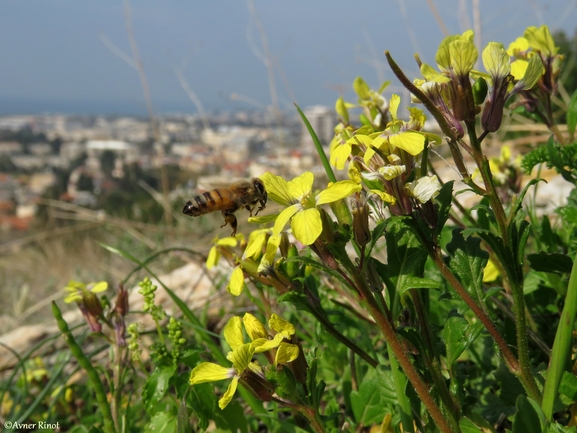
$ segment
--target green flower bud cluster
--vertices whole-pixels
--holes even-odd
[[[172,344],[172,348],[171,355],[175,362],[180,358],[181,354],[181,349],[186,343],[186,339],[182,336],[183,332],[182,331],[183,327],[182,323],[173,317],[171,317],[167,326],[168,332],[168,337]]]
[[[155,291],[157,290],[157,286],[153,285],[151,281],[147,276],[138,284],[141,288],[138,292],[144,296],[144,303],[143,312],[149,312],[155,321],[159,321],[165,318],[166,314],[161,306],[154,305],[155,297]]]
[[[173,360],[169,353],[165,345],[161,343],[154,343],[149,347],[150,353],[150,357],[158,364],[164,364],[168,359]]]
[[[127,346],[130,351],[132,355],[132,361],[140,361],[141,357],[142,350],[140,348],[140,344],[139,337],[141,328],[140,324],[136,323],[132,323],[127,327],[127,331],[129,335],[128,341],[127,342]]]

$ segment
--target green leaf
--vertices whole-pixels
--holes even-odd
[[[305,265],[313,267],[321,270],[331,276],[340,281],[345,285],[348,285],[347,281],[337,272],[333,269],[329,268],[328,266],[321,262],[305,256],[295,256],[287,259],[286,263],[296,262],[300,262],[305,264]]]
[[[156,412],[153,416],[150,422],[146,425],[144,429],[145,433],[169,433],[176,432],[176,422],[177,418],[174,414],[167,412]]]
[[[575,130],[577,123],[577,89],[573,94],[570,102],[568,106],[567,115],[567,125],[569,134],[571,140],[574,140],[574,136]]]
[[[459,420],[459,424],[462,433],[483,433],[483,430],[482,430],[473,423],[469,418],[465,417],[464,417]]]
[[[509,406],[512,408],[516,403],[518,395],[524,395],[525,392],[518,378],[511,373],[502,362],[497,369],[492,372],[499,387],[498,396],[501,401],[502,401],[501,406]]]
[[[373,230],[371,234],[371,240],[367,248],[365,255],[368,257],[372,256],[371,255],[372,249],[373,249],[377,242],[382,236],[386,227],[386,221],[382,221],[377,224],[377,225]]]
[[[231,432],[248,433],[249,431],[248,424],[242,406],[236,402],[232,402],[222,410],[218,410],[214,412],[214,419],[216,426],[220,429]]]
[[[411,283],[414,277],[422,277],[424,273],[424,266],[428,255],[427,251],[421,244],[415,233],[414,229],[408,223],[406,217],[392,217],[387,221],[386,232],[387,258],[388,260],[387,269],[389,277],[396,286],[399,292],[403,292],[411,288]]]
[[[436,229],[437,236],[440,234],[448,218],[452,203],[452,197],[454,180],[444,184],[435,199],[435,202],[439,204],[438,215],[438,221]]]
[[[577,377],[573,374],[569,372],[565,371],[562,376],[561,381],[559,385],[559,392],[568,397],[574,401],[577,401]]]
[[[407,290],[412,289],[440,289],[442,286],[441,282],[432,279],[413,276],[407,276],[403,281],[402,287],[398,290],[400,295],[404,294]]]
[[[171,365],[169,366],[158,366],[148,378],[144,386],[144,389],[142,395],[143,400],[148,410],[152,410],[161,399],[165,396],[168,389],[170,380],[176,372],[176,365]]]
[[[192,433],[189,416],[188,409],[186,402],[186,394],[181,400],[178,408],[177,419],[177,433]]]
[[[492,287],[486,291],[483,299],[486,300],[500,292],[504,292],[505,291],[503,287]]]
[[[474,233],[484,240],[495,253],[505,268],[510,278],[516,276],[517,266],[514,258],[504,244],[503,240],[500,236],[496,235],[488,230],[473,228],[462,230],[463,237],[467,237]]]
[[[536,184],[541,181],[547,182],[543,179],[531,179],[525,186],[521,192],[517,197],[513,197],[513,199],[510,212],[508,218],[509,223],[514,220],[517,214],[521,208],[525,197],[530,187],[534,186]]]
[[[318,137],[307,118],[298,105],[295,104],[298,113],[306,127],[312,139],[315,146],[317,152],[322,163],[328,178],[332,183],[337,181],[331,166],[329,160],[326,155],[323,147]]]
[[[206,430],[213,415],[216,410],[217,404],[217,399],[214,390],[213,384],[209,383],[203,383],[201,384],[197,384],[190,388],[187,399],[191,408],[192,408],[199,421],[198,425],[201,430]]]
[[[395,405],[398,403],[393,378],[391,372],[377,368],[368,370],[361,383],[358,391],[352,391],[351,395],[352,409],[357,423],[365,425],[380,424],[386,414],[391,412],[386,405]]]
[[[465,240],[462,229],[456,227],[453,231],[452,241],[447,244],[447,250],[450,255],[449,262],[449,266],[453,272],[461,282],[468,292],[478,301],[482,301],[484,294],[482,285],[483,271],[488,261],[489,254],[480,247],[480,239],[475,237],[470,236]]]
[[[460,315],[452,315],[446,322],[442,333],[446,347],[447,364],[452,367],[459,357],[475,340],[479,336],[483,329],[483,326],[478,322],[470,324]]]
[[[540,252],[535,254],[529,254],[527,257],[530,263],[530,267],[536,271],[547,272],[567,273],[571,272],[573,262],[571,258],[563,254],[557,253],[553,253],[549,254],[544,252]]]
[[[538,406],[533,405],[528,398],[522,394],[517,397],[516,405],[517,411],[514,417],[512,428],[512,433],[542,433],[545,427],[541,424],[541,420],[538,412],[541,412]]]

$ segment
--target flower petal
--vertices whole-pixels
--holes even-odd
[[[483,51],[482,56],[483,65],[487,71],[492,76],[493,80],[497,79],[501,80],[506,78],[511,73],[511,67],[509,57],[503,45],[503,44],[495,42],[489,42]]]
[[[389,181],[397,177],[406,172],[406,166],[404,165],[385,165],[387,166],[380,167],[378,170],[379,174],[380,172],[386,180]]]
[[[288,206],[294,202],[293,197],[289,194],[288,184],[286,180],[279,176],[274,175],[269,172],[265,172],[260,178],[263,182],[269,198],[278,203],[285,206]]]
[[[351,180],[345,180],[343,181],[336,182],[329,184],[328,188],[322,191],[317,195],[316,200],[316,204],[319,205],[330,203],[337,201],[349,196],[355,192],[359,191],[361,189],[361,185]]]
[[[99,281],[101,282],[90,283],[86,286],[91,292],[96,293],[102,292],[107,290],[109,284],[105,281]]]
[[[234,376],[226,391],[218,403],[221,410],[222,410],[229,404],[233,397],[236,391],[238,384],[238,380],[239,380],[238,376]]]
[[[80,301],[82,300],[82,296],[80,292],[79,292],[70,293],[70,294],[64,298],[64,302],[67,303],[71,303],[75,301]]]
[[[234,349],[227,357],[233,364],[235,368],[238,375],[240,375],[248,366],[255,352],[255,350],[251,343],[247,343]]]
[[[278,236],[271,236],[268,241],[264,257],[271,263],[273,262],[274,258],[279,247],[281,242],[281,237],[280,235]]]
[[[379,196],[379,197],[383,202],[393,204],[393,206],[396,202],[396,198],[393,196],[385,192],[375,189],[371,189],[370,191],[375,194]]]
[[[299,212],[303,207],[298,203],[284,209],[278,216],[275,222],[273,229],[273,237],[279,236],[285,226],[295,213]]]
[[[220,260],[220,254],[217,249],[214,245],[210,250],[206,261],[206,265],[207,269],[211,269],[218,264],[219,258]]]
[[[421,134],[417,132],[410,131],[407,131],[389,136],[389,140],[392,145],[399,148],[404,150],[410,154],[415,156],[421,153],[424,149],[425,137]]]
[[[397,114],[398,108],[400,104],[400,99],[399,95],[393,94],[392,94],[390,99],[389,106],[389,110],[392,117],[392,119],[397,119]]]
[[[292,198],[299,200],[311,192],[314,180],[314,176],[312,172],[306,172],[288,182],[288,190]]]
[[[342,170],[348,158],[351,154],[352,146],[348,141],[338,145],[331,151],[330,158],[330,164],[338,170]]]
[[[485,283],[493,282],[494,281],[499,277],[500,273],[498,269],[492,260],[489,259],[485,268],[484,268],[482,281]]]
[[[275,213],[273,214],[264,215],[249,217],[247,221],[250,223],[263,224],[271,222],[276,220],[279,214]]]
[[[268,323],[270,328],[277,332],[282,334],[288,338],[296,333],[295,327],[289,322],[284,319],[273,313],[270,318]]]
[[[293,217],[291,222],[291,226],[294,235],[299,241],[305,245],[310,245],[318,238],[322,231],[322,223],[319,210],[316,208],[309,208],[296,213]]]
[[[285,364],[293,361],[298,358],[299,352],[299,346],[285,342],[281,342],[277,350],[274,362],[275,366],[279,364]]]
[[[474,66],[478,57],[478,52],[472,40],[463,37],[451,43],[449,49],[451,57],[451,64],[455,72],[459,76],[464,76],[468,74]]]
[[[531,89],[537,82],[541,77],[545,71],[542,61],[540,56],[533,56],[529,61],[525,72],[521,80],[515,84],[513,91],[514,92]]]
[[[227,291],[233,295],[238,297],[242,293],[244,286],[244,274],[242,268],[238,265],[233,271],[231,275],[229,283],[227,287]]]
[[[405,187],[406,187],[410,195],[414,197],[422,203],[426,203],[438,194],[441,188],[441,185],[436,176],[425,176],[413,182],[407,183]]]
[[[233,316],[226,324],[223,330],[223,334],[226,341],[233,351],[244,344],[242,330],[241,318],[237,316]]]
[[[253,315],[249,313],[245,313],[243,317],[243,321],[244,327],[246,331],[249,336],[253,341],[260,338],[268,338],[268,333],[265,328],[263,324]]]
[[[234,247],[236,246],[238,242],[236,238],[231,236],[223,238],[217,240],[215,244],[215,245],[222,246]]]
[[[534,26],[529,27],[525,30],[524,35],[530,47],[535,50],[546,56],[551,56],[556,54],[558,50],[552,37],[547,26],[544,25],[538,28]]]
[[[511,75],[513,75],[514,79],[518,81],[522,79],[525,74],[526,71],[528,66],[528,61],[521,59],[517,59],[511,63]]]
[[[515,56],[522,52],[528,51],[529,47],[529,43],[527,39],[523,37],[518,37],[514,42],[510,43],[508,47],[507,52],[509,56]]]
[[[243,254],[242,258],[244,259],[256,256],[257,255],[262,252],[263,246],[266,244],[267,236],[271,231],[270,229],[254,230],[249,236],[248,244]]]
[[[234,376],[235,371],[231,368],[226,368],[214,363],[204,362],[196,366],[191,372],[189,381],[190,385],[202,383],[211,382],[227,379]]]

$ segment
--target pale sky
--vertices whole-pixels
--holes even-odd
[[[374,88],[383,80],[395,80],[385,61],[383,51],[387,48],[412,78],[418,76],[412,54],[418,53],[424,61],[433,63],[435,51],[444,34],[430,7],[434,3],[444,25],[450,34],[460,33],[473,25],[472,0],[253,0],[256,13],[267,35],[270,52],[275,64],[275,76],[281,107],[289,108],[294,101],[303,107],[316,104],[333,105],[341,90],[347,100],[355,101],[350,85],[359,74]],[[144,114],[144,98],[137,71],[121,58],[118,51],[130,54],[122,0],[0,0],[0,114],[14,114],[48,112],[106,114],[121,113]],[[270,105],[271,99],[266,67],[256,54],[263,48],[246,0],[131,0],[134,31],[157,112],[195,113],[196,109],[181,85],[175,71],[180,67],[190,87],[208,109],[247,108]],[[577,22],[577,0],[477,0],[480,5],[481,35],[483,46],[490,41],[499,41],[506,45],[520,35],[527,26],[547,24],[552,30],[563,29],[572,36]],[[230,102],[231,93],[241,94],[244,101]]]

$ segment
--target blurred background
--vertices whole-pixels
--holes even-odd
[[[337,120],[333,105],[339,96],[356,103],[352,82],[359,75],[374,89],[391,79],[385,95],[402,94],[402,106],[409,105],[408,93],[401,88],[385,62],[383,51],[388,49],[410,78],[419,77],[414,54],[432,65],[439,42],[446,36],[473,28],[479,52],[490,40],[510,44],[529,26],[548,25],[568,59],[561,94],[568,97],[577,87],[575,68],[577,1],[421,0],[375,1],[272,1],[256,0],[225,2],[175,1],[171,2],[106,0],[93,3],[65,0],[14,2],[0,0],[0,292],[0,324],[3,330],[42,319],[51,300],[62,296],[60,291],[69,280],[118,282],[134,268],[127,260],[108,252],[99,243],[113,245],[143,259],[163,248],[181,246],[206,254],[213,238],[230,235],[219,214],[192,220],[180,213],[185,202],[195,194],[225,180],[257,176],[269,170],[289,178],[310,169],[322,180],[322,171],[311,140],[296,113],[294,102],[304,110],[324,145],[329,145]],[[526,130],[513,125],[494,140],[508,141],[519,149],[547,137],[546,131]],[[166,273],[191,259],[181,254],[167,254],[153,266]],[[241,231],[247,234],[251,228],[239,218]]]

